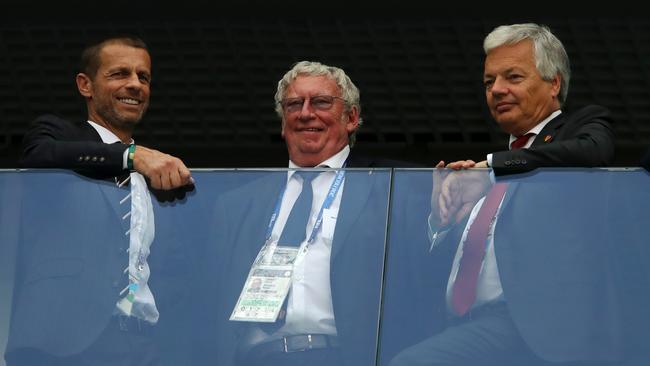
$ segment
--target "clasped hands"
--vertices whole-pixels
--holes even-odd
[[[445,165],[444,160],[438,163],[433,173],[433,184],[431,200],[431,223],[439,228],[443,228],[461,221],[465,216],[469,214],[478,200],[485,195],[492,183],[486,170],[474,168],[487,168],[487,161],[482,161],[477,163],[471,160],[460,160]]]

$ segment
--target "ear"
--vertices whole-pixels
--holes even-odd
[[[550,81],[551,85],[551,94],[554,98],[558,96],[560,91],[561,85],[561,78],[560,74],[556,74],[554,78]]]
[[[76,83],[80,94],[85,97],[88,98],[92,97],[92,81],[87,75],[83,73],[80,73],[76,75]]]
[[[355,131],[358,127],[359,123],[359,112],[358,107],[354,106],[347,112],[348,120],[346,124],[346,128],[349,135],[350,134]]]

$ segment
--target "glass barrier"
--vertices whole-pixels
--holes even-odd
[[[650,221],[650,175],[642,169],[544,169],[531,173],[494,178],[485,169],[454,172],[394,170],[391,212],[379,349],[379,364],[392,366],[413,365],[644,365],[649,363],[650,329],[650,274],[647,226]]]
[[[55,358],[92,354],[113,326],[118,334],[137,334],[152,338],[159,349],[161,365],[389,365],[647,365],[650,359],[650,278],[648,233],[650,198],[650,173],[640,169],[545,169],[526,174],[495,177],[485,170],[452,172],[442,169],[371,169],[324,170],[318,177],[310,177],[281,170],[194,170],[195,189],[175,195],[153,193],[151,212],[135,182],[119,188],[113,179],[94,180],[64,171],[0,171],[0,351],[6,346],[8,359],[43,365]],[[312,206],[308,221],[293,225],[294,207]],[[311,205],[308,192],[301,189],[303,179],[312,181]],[[126,313],[151,320],[134,322]],[[307,227],[293,233],[280,227]],[[148,239],[156,228],[148,257]],[[156,302],[152,308],[147,286]],[[150,211],[155,219],[152,227],[148,220]]]
[[[194,171],[195,189],[180,196],[154,195],[152,209],[156,234],[147,259],[147,240],[151,226],[148,208],[136,181],[119,188],[114,180],[93,180],[65,171],[29,171],[0,173],[2,249],[16,258],[13,299],[6,290],[2,295],[3,309],[12,301],[11,331],[3,324],[3,333],[8,333],[7,358],[16,362],[47,364],[55,357],[94,353],[113,327],[136,333],[151,333],[160,349],[163,365],[232,365],[256,362],[279,366],[282,361],[271,356],[306,349],[336,348],[328,357],[332,364],[373,365],[375,361],[390,184],[390,169],[361,170],[349,169],[342,171],[326,170],[316,177],[291,179],[298,184],[287,184],[287,171]],[[313,179],[313,208],[319,208],[301,230],[311,244],[301,246],[277,228],[291,226],[291,198],[298,200],[302,179]],[[131,314],[150,322],[132,320],[120,314]],[[147,285],[154,297],[154,307],[146,289]],[[318,222],[313,239],[312,227]]]

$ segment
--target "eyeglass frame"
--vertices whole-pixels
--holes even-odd
[[[315,110],[324,111],[328,110],[332,108],[334,99],[340,99],[344,103],[347,108],[350,104],[345,98],[337,96],[329,95],[315,95],[305,98],[306,97],[286,98],[282,99],[277,103],[281,106],[284,113],[294,113],[299,111],[303,108],[306,101],[309,100],[309,106],[313,107]],[[312,104],[312,100],[319,97],[331,99],[329,102],[329,106],[325,108],[321,108],[316,106]],[[288,111],[286,105],[288,101],[297,101],[302,100],[300,104],[300,108],[292,111]]]

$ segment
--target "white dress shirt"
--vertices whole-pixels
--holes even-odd
[[[126,293],[123,293],[116,307],[116,313],[134,316],[154,324],[158,321],[159,315],[153,295],[148,285],[150,270],[146,259],[150,253],[150,247],[153,241],[155,231],[154,216],[151,199],[144,177],[139,173],[131,171],[130,176],[131,183],[130,188],[131,192],[129,196],[130,200],[129,217],[130,223],[129,228],[128,275],[131,279],[129,283],[137,283],[137,289],[134,293],[134,300],[129,311],[123,305],[127,300],[123,299]],[[104,143],[110,144],[121,141],[118,137],[106,128],[91,121],[87,122],[97,131]],[[126,160],[127,148],[123,162],[126,169]],[[124,204],[128,204],[125,200]]]
[[[478,276],[476,292],[476,298],[471,308],[473,309],[490,302],[503,300],[503,289],[501,284],[495,255],[494,240],[494,229],[499,218],[503,199],[502,199],[494,219],[489,229],[487,241],[486,253]],[[484,201],[485,196],[476,203],[471,212],[467,223],[464,229],[460,244],[455,255],[448,283],[446,297],[448,309],[452,309],[451,302],[453,284],[456,278],[458,272],[464,246],[470,226],[474,221]],[[553,113],[526,133],[534,133],[522,148],[529,148],[543,128],[554,118],[562,112],[559,110]],[[509,141],[509,148],[517,137],[511,135]],[[492,154],[488,154],[488,163],[491,167]]]
[[[333,236],[345,182],[340,187],[329,209],[324,211],[322,225],[312,242],[307,245],[307,241],[310,237],[320,209],[331,186],[336,176],[336,171],[327,171],[322,173],[312,181],[313,197],[309,220],[305,229],[306,237],[301,246],[295,262],[291,288],[288,296],[286,322],[271,338],[278,338],[285,335],[302,334],[322,334],[337,335],[332,302],[330,279],[330,260]],[[297,178],[294,171],[289,171],[286,190],[282,200],[280,211],[272,232],[272,240],[277,240],[280,236],[292,207],[302,189],[302,180]],[[351,150],[346,146],[340,152],[319,164],[316,168],[342,168]],[[288,168],[300,168],[290,160]]]

